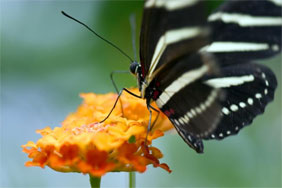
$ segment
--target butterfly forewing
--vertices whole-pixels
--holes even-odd
[[[270,57],[281,52],[281,28],[282,24],[281,11],[282,1],[270,0],[251,0],[235,1],[231,1],[227,1],[208,17],[209,23],[213,31],[211,37],[212,43],[201,50],[204,50],[214,53],[222,65],[234,63],[234,61],[230,62],[230,60],[236,59],[238,63],[246,62],[246,60],[250,60]]]
[[[207,21],[203,11],[203,2],[194,0],[182,1],[169,0],[165,1],[153,0],[147,0],[145,2],[140,40],[140,56],[143,74],[144,77],[151,77],[155,70],[157,70],[161,65],[169,63],[183,55],[191,54],[195,53],[198,49],[207,44],[207,35],[208,31],[205,27]]]

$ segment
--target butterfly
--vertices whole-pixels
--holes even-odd
[[[149,108],[151,102],[155,101],[160,110],[169,118],[179,134],[188,145],[198,153],[202,153],[204,149],[203,140],[215,139],[219,140],[238,133],[244,127],[250,124],[256,116],[263,113],[267,104],[273,100],[277,82],[274,73],[265,66],[256,63],[253,61],[271,57],[280,53],[281,49],[281,28],[282,24],[281,11],[282,2],[278,0],[238,0],[226,1],[209,16],[205,16],[205,2],[198,0],[145,0],[140,38],[140,64],[136,62],[131,63],[130,70],[136,76],[141,97],[145,99]]]

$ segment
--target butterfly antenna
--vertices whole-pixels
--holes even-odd
[[[85,27],[95,35],[110,45],[116,49],[122,54],[130,60],[130,62],[133,62],[133,59],[122,50],[113,43],[103,37],[97,33],[84,23],[80,21],[69,15],[63,11],[61,11],[62,14],[67,17],[71,19],[84,26]]]
[[[135,62],[137,60],[137,56],[136,43],[136,16],[135,14],[131,14],[130,17],[131,32],[132,36],[132,45],[134,54],[134,58]]]

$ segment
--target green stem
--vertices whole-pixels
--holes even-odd
[[[129,188],[135,188],[136,186],[136,178],[135,173],[136,172],[133,171],[129,172]]]
[[[89,174],[89,177],[91,188],[100,188],[101,178],[100,177],[96,177],[92,176]]]

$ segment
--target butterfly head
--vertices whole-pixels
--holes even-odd
[[[144,78],[143,78],[141,66],[138,62],[134,61],[133,61],[130,66],[130,72],[137,77],[137,82],[139,90],[141,91],[144,89],[142,89],[144,85]],[[144,96],[143,94],[142,96]]]
[[[138,72],[138,69],[141,69],[141,67],[139,63],[135,61],[133,61],[130,65],[130,71],[132,74],[137,76]]]

